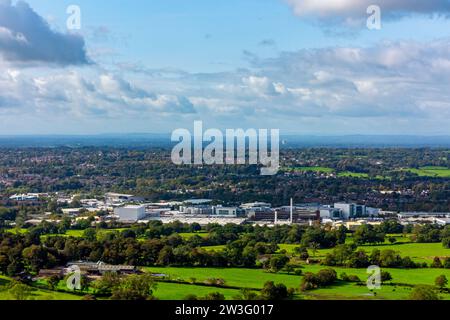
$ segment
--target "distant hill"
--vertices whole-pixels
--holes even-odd
[[[292,135],[292,136],[283,136],[284,143],[284,147],[356,147],[450,147],[450,136],[425,136],[391,135],[359,135],[337,136],[306,136]]]
[[[90,135],[42,135],[4,136],[0,136],[0,147],[4,148],[21,147],[58,147],[65,146],[70,147],[105,146],[129,148],[158,147],[165,148],[170,147],[174,144],[170,140],[170,134],[166,134],[136,133],[137,134],[112,134]],[[450,147],[450,136],[417,136],[395,135],[380,135],[376,136],[370,135],[328,136],[315,136],[287,135],[281,137],[281,148],[316,147],[411,147]]]

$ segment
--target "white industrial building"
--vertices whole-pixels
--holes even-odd
[[[271,204],[270,203],[258,202],[254,202],[252,203],[247,203],[243,204],[240,206],[241,208],[246,210],[258,208],[271,208]]]
[[[115,208],[114,211],[115,215],[119,217],[119,221],[122,222],[136,222],[146,217],[146,211],[145,206],[129,205],[130,206],[119,207]]]
[[[351,219],[357,217],[361,217],[366,216],[366,208],[364,205],[360,205],[353,203],[335,203],[333,208],[340,209],[342,212],[342,218],[345,219]]]
[[[138,197],[133,195],[126,194],[112,193],[106,193],[105,196],[105,201],[106,205],[111,206],[119,206],[124,204],[128,202],[142,202],[144,199],[142,197]]]
[[[342,218],[346,220],[351,219],[353,219],[363,217],[375,217],[379,216],[380,212],[380,209],[376,208],[368,207],[364,205],[360,205],[355,203],[335,203],[334,206],[335,209],[340,209],[342,213]]]
[[[323,219],[329,219],[333,220],[337,219],[341,219],[343,216],[342,210],[338,208],[326,207],[322,207],[319,209],[320,213],[320,218]]]
[[[213,214],[214,216],[227,217],[237,217],[239,213],[240,213],[245,211],[237,207],[228,207],[218,206],[214,206],[213,209]]]
[[[200,215],[211,215],[213,212],[213,207],[208,205],[197,205],[193,206],[180,206],[180,212],[185,213],[183,214]]]

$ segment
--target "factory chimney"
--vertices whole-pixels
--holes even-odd
[[[293,221],[293,200],[291,197],[290,202],[290,222],[292,225]]]

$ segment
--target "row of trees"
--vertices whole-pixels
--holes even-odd
[[[361,249],[357,250],[357,245],[342,244],[335,247],[331,253],[328,253],[322,261],[322,264],[330,266],[344,266],[354,268],[365,268],[371,265],[377,265],[382,267],[395,268],[412,268],[427,267],[426,263],[421,264],[419,263],[415,263],[409,256],[401,257],[399,253],[390,249],[383,250],[375,249],[369,255],[365,250]]]

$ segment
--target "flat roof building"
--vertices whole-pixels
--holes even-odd
[[[118,207],[114,209],[114,214],[119,217],[119,221],[122,222],[136,222],[142,219],[146,216],[146,211],[145,206],[139,205],[128,205],[130,206]]]

